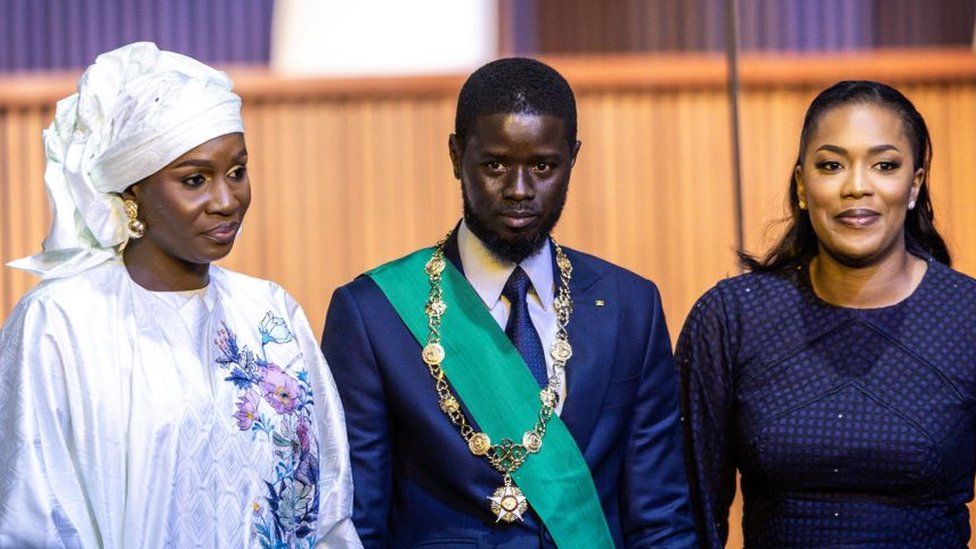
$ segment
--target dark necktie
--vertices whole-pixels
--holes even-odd
[[[520,266],[516,267],[504,286],[502,293],[509,301],[511,306],[505,332],[521,355],[540,387],[546,386],[548,377],[542,343],[529,315],[527,295],[528,290],[532,285],[528,276]]]

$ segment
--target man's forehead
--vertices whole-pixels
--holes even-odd
[[[549,114],[518,112],[510,113],[498,113],[479,116],[476,120],[476,128],[487,128],[491,126],[505,130],[518,130],[530,129],[538,131],[555,128],[562,129],[564,122],[562,119],[554,115]]]
[[[476,118],[469,139],[487,140],[509,139],[519,137],[531,137],[537,139],[544,139],[565,138],[565,122],[560,117],[549,114],[528,113],[522,112],[511,112],[509,113],[497,113],[480,115]]]

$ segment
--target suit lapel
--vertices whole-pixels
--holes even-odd
[[[458,229],[460,225],[460,221],[455,228],[446,239],[443,249],[444,256],[453,264],[462,275],[465,275],[460,256],[458,241]]]
[[[619,322],[619,291],[610,281],[595,270],[587,258],[571,250],[564,249],[573,266],[573,272],[570,287],[574,304],[567,331],[574,352],[566,367],[568,382],[566,402],[560,416],[576,440],[581,452],[585,451],[600,413],[611,376]],[[597,306],[597,300],[601,300],[603,305]]]

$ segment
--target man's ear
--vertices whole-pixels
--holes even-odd
[[[461,159],[463,155],[463,148],[460,139],[453,132],[449,137],[449,153],[453,168],[454,177],[459,180],[461,180]]]
[[[577,140],[571,152],[571,167],[574,167],[580,149],[582,144],[580,140]]]

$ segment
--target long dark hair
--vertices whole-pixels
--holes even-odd
[[[873,104],[889,109],[900,117],[912,149],[914,170],[925,169],[914,208],[907,211],[904,227],[906,248],[916,255],[932,258],[946,265],[951,265],[950,255],[944,240],[934,225],[934,214],[929,193],[929,180],[932,146],[926,123],[914,106],[903,94],[888,85],[871,81],[842,81],[822,91],[811,103],[806,113],[802,129],[796,166],[801,165],[810,137],[824,114],[835,107],[863,103]],[[747,271],[760,272],[776,271],[807,264],[818,252],[818,240],[807,211],[800,208],[795,169],[790,178],[788,203],[790,212],[786,219],[788,228],[781,240],[760,259],[740,249],[738,253],[742,265]]]

